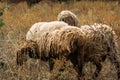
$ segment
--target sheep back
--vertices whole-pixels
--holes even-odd
[[[40,26],[44,24],[48,22],[39,22],[37,23],[36,23],[33,25],[32,26],[29,30],[26,35],[26,40],[31,40],[35,38],[36,37],[36,33],[39,32],[39,27],[42,27]]]
[[[41,54],[42,52],[43,56],[48,57],[49,55],[54,56],[65,55],[67,56],[74,52],[76,50],[77,50],[78,41],[79,42],[81,46],[83,42],[84,44],[83,36],[84,38],[83,34],[84,35],[80,30],[79,28],[72,26],[65,26],[59,30],[55,30],[50,32],[44,32],[37,40],[39,46],[39,50]]]
[[[51,22],[43,22],[35,23],[30,29],[27,33],[26,36],[26,40],[30,40],[37,41],[37,37],[38,39],[41,35],[42,34],[45,32],[54,31],[52,30],[59,29],[63,26],[67,26],[68,24],[64,22],[60,21],[53,21]]]

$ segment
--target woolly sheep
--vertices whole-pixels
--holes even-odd
[[[85,25],[86,26],[81,26],[81,28],[79,28],[72,26],[64,26],[59,29],[57,29],[50,31],[46,31],[39,35],[39,37],[35,40],[37,41],[33,43],[39,46],[35,48],[33,47],[28,49],[28,47],[25,47],[20,50],[17,54],[17,63],[19,64],[23,63],[24,57],[19,57],[19,55],[28,55],[32,58],[40,58],[45,61],[49,61],[50,65],[50,70],[52,70],[53,66],[54,63],[53,63],[52,59],[61,58],[64,56],[65,57],[68,59],[70,59],[73,64],[78,70],[77,70],[80,76],[82,75],[82,69],[85,63],[89,61],[94,62],[92,63],[96,65],[96,70],[93,76],[94,80],[96,78],[101,70],[102,67],[100,62],[103,62],[106,58],[107,57],[114,63],[117,70],[118,78],[119,80],[120,78],[120,72],[118,68],[120,67],[119,61],[119,56],[117,55],[117,51],[115,39],[115,34],[113,30],[109,26],[102,24],[95,24],[91,26]],[[28,51],[27,54],[23,52]],[[116,63],[113,62],[115,61]]]
[[[98,74],[102,68],[102,66],[100,62],[103,62],[107,56],[115,65],[115,66],[118,72],[117,71],[118,77],[119,78],[120,78],[119,73],[120,75],[120,72],[118,68],[120,67],[119,60],[120,62],[117,49],[117,44],[115,40],[116,40],[116,35],[112,28],[107,25],[103,24],[93,24],[95,25],[87,26],[89,25],[81,26],[80,30],[83,34],[84,32],[84,36],[82,33],[81,35],[86,38],[84,39],[85,43],[82,45],[80,46],[83,46],[84,50],[83,48],[83,51],[82,51],[79,49],[77,49],[81,51],[80,52],[83,52],[80,54],[85,54],[80,58],[81,60],[84,55],[84,59],[79,61],[83,61],[87,62],[90,61],[94,63],[92,64],[95,64],[97,68],[93,76],[93,78],[95,78],[99,75]],[[83,67],[81,66],[83,62],[79,62],[81,63],[77,63],[80,64],[79,68],[77,68],[81,71],[79,72],[82,72],[82,69],[79,69]],[[76,60],[72,61],[73,63],[75,66],[76,64],[74,64],[75,63],[74,61]],[[56,43],[60,43],[58,42],[56,41]],[[78,62],[77,59],[76,62]],[[81,76],[82,73],[80,73]],[[41,40],[42,41],[45,39]],[[57,50],[60,48],[56,49]],[[67,28],[66,26],[65,28]],[[74,54],[73,56],[75,56]],[[117,62],[115,63],[113,62]]]
[[[27,41],[31,40],[35,41],[36,37],[37,39],[38,37],[39,36],[44,32],[47,31],[51,31],[57,28],[59,28],[63,26],[67,26],[68,24],[64,22],[60,21],[53,21],[51,22],[39,22],[34,24],[29,30],[26,35],[26,39]],[[40,35],[38,35],[38,34],[39,34]]]
[[[29,30],[26,35],[26,40],[30,40],[35,38],[37,36],[36,33],[41,31],[40,30],[40,29],[43,24],[48,25],[49,24],[51,26],[56,26],[56,25],[60,26],[58,25],[62,26],[60,25],[65,26],[68,24],[74,26],[78,26],[78,19],[76,15],[70,11],[68,10],[63,10],[65,11],[61,11],[58,16],[58,21],[46,22],[40,22],[36,23],[33,25],[32,26]],[[66,22],[66,24],[62,22],[62,21]],[[59,22],[60,22],[60,23],[59,24]]]
[[[120,62],[119,64],[120,58],[118,54],[117,48],[116,35],[112,28],[107,25],[103,24],[98,24],[94,23],[96,24],[89,26],[87,25],[81,26],[81,29],[84,33],[86,37],[86,41],[88,42],[85,43],[84,50],[84,61],[87,62],[89,61],[94,62],[92,63],[96,65],[96,70],[93,76],[94,80],[97,77],[102,68],[102,66],[100,62],[103,62],[106,58],[107,56],[115,66],[117,71],[118,79],[120,79]]]
[[[75,14],[68,10],[65,10],[61,11],[58,15],[57,20],[59,21],[63,21],[67,23],[72,26],[78,26],[78,21],[79,23],[77,16]]]
[[[56,29],[52,31],[48,31],[42,32],[42,33],[41,35],[41,31],[39,37],[37,39],[34,43],[35,44],[39,47],[38,48],[34,48],[34,46],[32,47],[24,46],[17,52],[17,63],[18,65],[22,65],[24,60],[25,61],[27,60],[21,57],[18,56],[24,55],[28,55],[32,58],[39,58],[43,60],[44,61],[49,61],[50,66],[50,70],[54,69],[53,68],[54,61],[52,60],[57,58],[60,59],[63,57],[67,57],[66,58],[71,60],[74,65],[76,66],[78,65],[76,60],[77,60],[76,58],[81,50],[81,48],[80,48],[83,44],[84,42],[85,44],[84,34],[79,28],[72,26],[64,26],[59,29]],[[32,46],[34,44],[30,45]],[[31,44],[30,42],[29,44]],[[37,51],[34,51],[35,50]]]

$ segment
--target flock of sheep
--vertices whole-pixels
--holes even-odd
[[[34,24],[27,33],[26,36],[26,43],[21,49],[17,51],[17,58],[16,60],[18,65],[22,65],[23,63],[23,62],[27,61],[27,57],[29,56],[31,58],[44,60],[42,61],[49,61],[50,71],[53,70],[54,64],[54,60],[52,59],[57,59],[62,60],[63,57],[67,58],[66,59],[71,61],[74,66],[80,77],[82,76],[82,70],[84,66],[85,63],[90,61],[91,62],[95,65],[96,65],[96,69],[93,76],[93,79],[96,79],[100,72],[102,68],[101,62],[105,61],[106,58],[109,58],[111,62],[115,65],[116,71],[117,69],[118,80],[120,79],[120,62],[119,64],[120,59],[118,54],[116,37],[117,37],[113,29],[107,25],[103,24],[96,24],[96,23],[92,25],[86,25],[78,27],[78,20],[77,16],[70,11],[66,10],[59,13],[57,21],[47,22],[39,22]]]

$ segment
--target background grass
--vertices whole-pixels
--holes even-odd
[[[57,3],[47,2],[41,2],[37,4],[30,8],[28,6],[26,2],[22,2],[14,4],[9,4],[5,2],[0,2],[0,9],[4,9],[3,15],[1,17],[0,15],[0,19],[2,19],[5,24],[3,27],[0,27],[0,80],[50,80],[76,80],[78,75],[74,69],[72,63],[71,65],[70,61],[66,61],[66,65],[62,65],[64,64],[58,60],[57,60],[55,65],[56,65],[51,75],[49,72],[49,67],[47,62],[38,61],[33,59],[29,59],[22,67],[17,66],[15,61],[16,59],[16,50],[18,50],[19,49],[21,45],[19,44],[24,43],[26,33],[33,24],[37,22],[46,21],[53,21],[57,19],[57,17],[58,13],[62,10],[66,10],[67,9],[71,11],[77,15],[79,20],[79,26],[84,25],[86,24],[91,25],[94,23],[104,23],[111,26],[115,31],[118,36],[118,45],[120,46],[120,6],[117,1],[107,2],[109,1],[96,1],[92,2],[88,1],[78,1],[80,2],[64,3],[60,3],[62,4]],[[97,80],[117,80],[116,69],[115,71],[114,65],[111,64],[109,60],[106,60],[103,64],[102,62],[103,68]],[[91,64],[93,63],[89,63],[85,65],[83,72],[85,73],[85,75],[84,79],[86,80],[91,79],[91,77],[95,69],[95,66]],[[61,71],[61,68],[64,68],[64,71]],[[120,51],[120,47],[119,46],[119,49]]]

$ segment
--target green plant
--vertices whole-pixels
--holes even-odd
[[[4,13],[0,11],[0,16],[4,15],[2,14]]]
[[[0,27],[1,27],[5,25],[2,18],[1,20],[0,18]],[[4,13],[0,11],[0,16],[4,15],[2,14]]]

